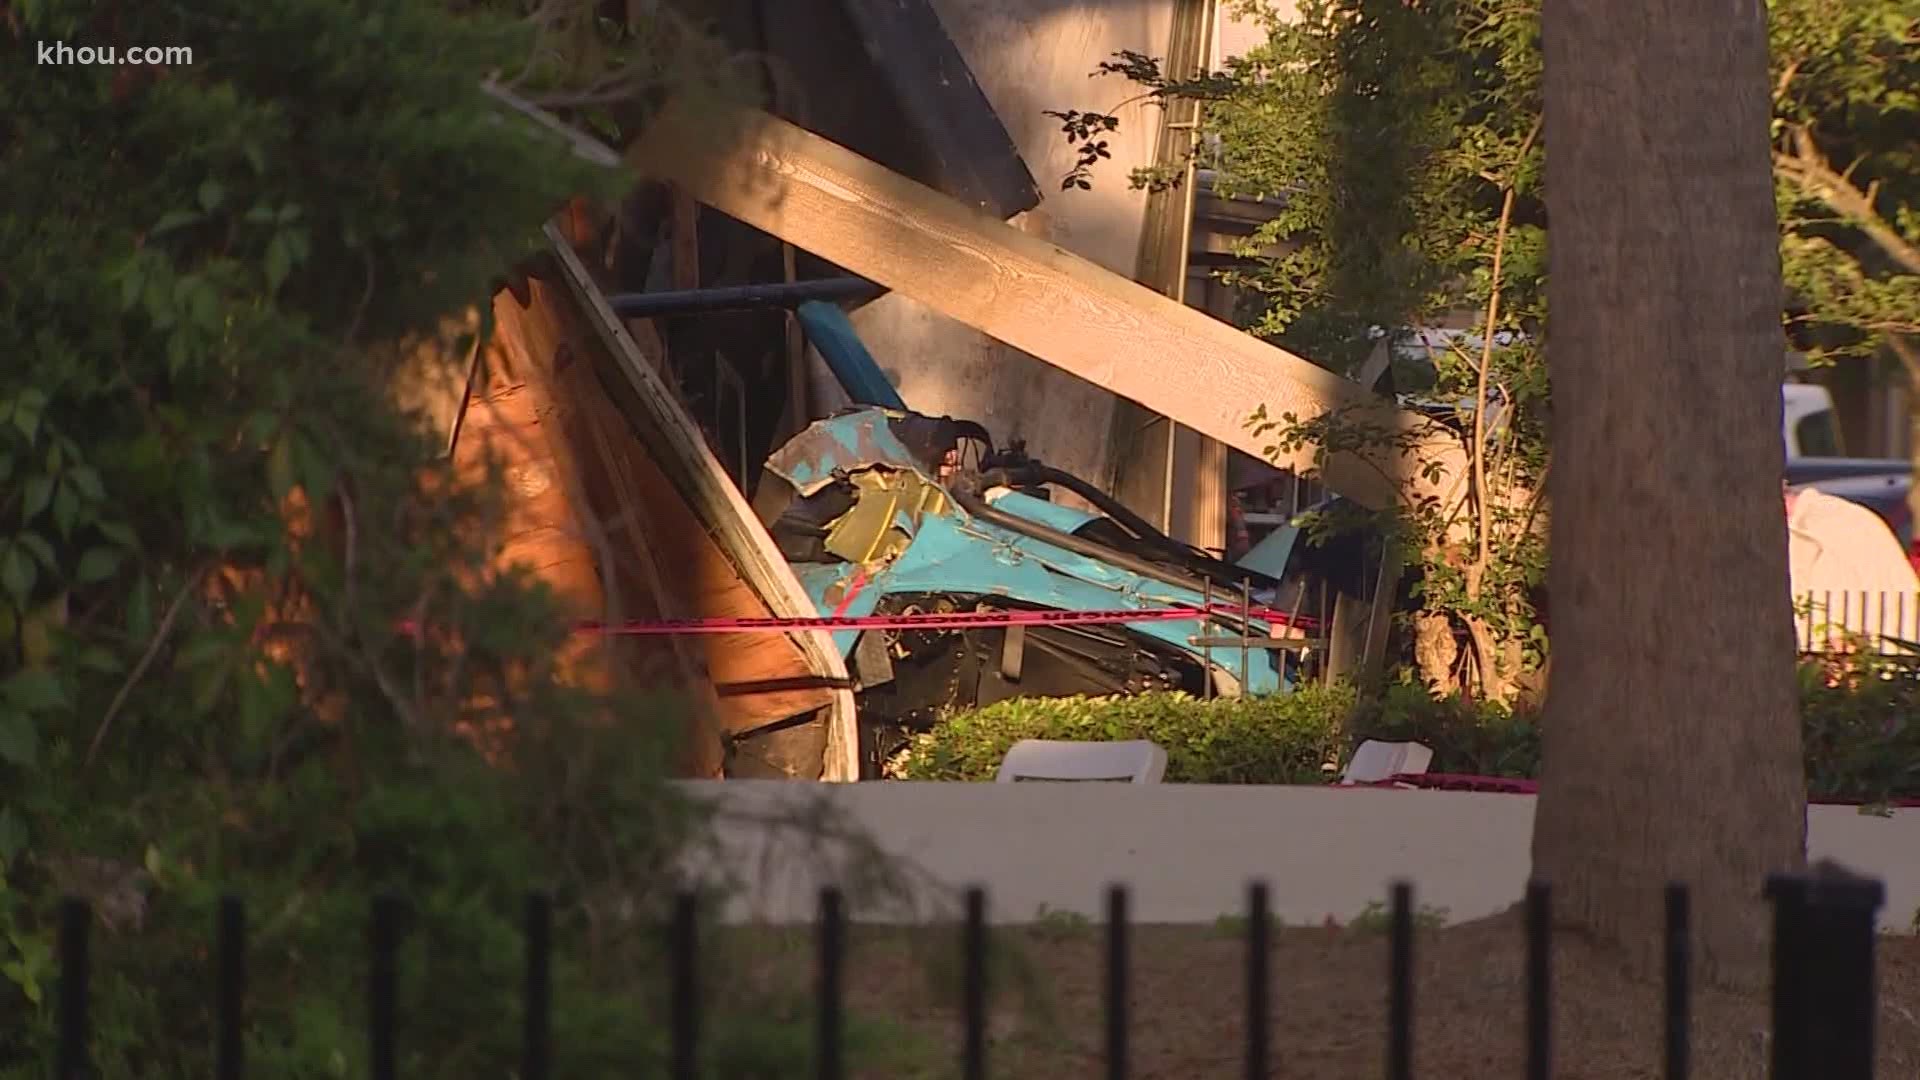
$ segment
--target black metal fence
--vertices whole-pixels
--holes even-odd
[[[1771,880],[1767,891],[1775,912],[1771,1076],[1776,1080],[1872,1080],[1874,1054],[1876,913],[1884,897],[1880,883],[1833,873]],[[69,899],[62,908],[56,1080],[84,1080],[89,1074],[89,907]],[[841,893],[830,888],[821,894],[817,928],[816,1030],[812,1073],[821,1080],[844,1080],[847,1066],[842,1043],[846,917]],[[372,1080],[397,1080],[397,963],[402,907],[395,897],[379,897],[371,905],[367,995]],[[694,1080],[699,1075],[698,912],[693,896],[681,896],[667,928],[671,1009],[669,1075],[674,1080]],[[242,1080],[247,925],[240,901],[229,898],[218,907],[215,994],[216,1080]],[[549,1080],[553,1076],[551,1026],[552,910],[547,897],[534,894],[526,904],[522,1080]],[[1386,1055],[1388,1080],[1412,1080],[1414,897],[1409,884],[1395,884],[1389,896]],[[1524,925],[1526,950],[1525,1077],[1531,1080],[1550,1076],[1551,895],[1547,886],[1535,883],[1526,892]],[[1672,885],[1666,890],[1664,1076],[1684,1080],[1690,1071],[1691,907],[1687,889]],[[1268,1030],[1270,937],[1269,891],[1259,882],[1249,888],[1246,926],[1244,1076],[1264,1080],[1274,1059]],[[988,932],[984,891],[966,893],[963,940],[961,1075],[967,1080],[989,1076],[986,1030]],[[1113,887],[1106,900],[1105,1075],[1120,1080],[1129,1075],[1129,897],[1125,887]]]

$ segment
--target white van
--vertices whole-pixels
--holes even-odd
[[[1788,461],[1800,458],[1838,458],[1844,456],[1831,395],[1825,387],[1813,384],[1787,383],[1783,385],[1783,433]]]

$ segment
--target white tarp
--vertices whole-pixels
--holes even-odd
[[[1788,512],[1790,573],[1801,643],[1824,649],[1830,640],[1835,644],[1849,632],[1874,637],[1894,637],[1909,641],[1920,640],[1920,581],[1895,535],[1874,510],[1808,487],[1791,493]]]

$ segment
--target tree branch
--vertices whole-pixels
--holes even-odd
[[[1870,196],[1833,169],[1804,126],[1793,129],[1790,140],[1791,152],[1775,150],[1774,159],[1776,170],[1793,181],[1804,191],[1847,219],[1908,273],[1920,275],[1920,246],[1911,242],[1878,213]]]
[[[147,647],[112,699],[91,740],[84,761],[90,767],[101,748],[113,721],[170,636],[172,629],[186,602],[205,573],[204,568],[197,568],[189,573],[186,580],[164,614]]]
[[[1502,206],[1494,244],[1486,319],[1477,373],[1471,449],[1472,484],[1476,509],[1476,557],[1467,574],[1467,594],[1470,601],[1479,600],[1482,580],[1491,561],[1491,510],[1486,478],[1485,429],[1490,373],[1503,284],[1504,256],[1514,210],[1518,171],[1525,161],[1541,129],[1543,119],[1537,115],[1517,154],[1512,171],[1504,182]],[[1489,673],[1483,669],[1483,682]]]

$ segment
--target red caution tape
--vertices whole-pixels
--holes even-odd
[[[1200,608],[1165,608],[1161,609],[1089,611],[1029,610],[783,618],[704,618],[633,621],[611,624],[595,621],[576,622],[577,632],[629,636],[771,632],[806,630],[846,631],[852,630],[970,629],[1019,625],[1062,626],[1121,624],[1172,621],[1189,621],[1207,617],[1208,611]],[[1243,615],[1278,626],[1312,627],[1313,619],[1291,618],[1285,613],[1258,607],[1244,613],[1240,608],[1217,606],[1211,610],[1215,618],[1239,619]]]

